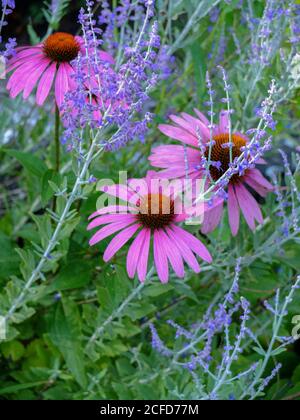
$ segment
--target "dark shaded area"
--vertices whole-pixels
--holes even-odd
[[[43,36],[47,29],[47,23],[42,11],[45,5],[43,0],[16,0],[16,7],[13,13],[7,17],[8,25],[3,30],[3,35],[4,39],[11,37],[16,37],[19,44],[23,44],[28,43],[29,39],[27,28],[28,24],[32,24],[34,29],[39,36]],[[68,7],[68,13],[62,20],[59,30],[74,33],[78,30],[78,12],[81,6],[85,4],[85,0],[72,0]]]

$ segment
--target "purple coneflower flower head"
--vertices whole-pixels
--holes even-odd
[[[178,197],[180,193],[180,186],[177,190],[165,185],[160,185],[153,172],[149,172],[144,180],[130,180],[126,185],[119,185],[103,187],[102,191],[111,196],[119,198],[125,205],[114,205],[103,208],[91,215],[91,222],[88,227],[89,230],[105,225],[90,239],[90,246],[95,245],[107,237],[115,235],[103,254],[104,261],[108,262],[127,243],[134,238],[127,253],[127,271],[130,278],[134,278],[136,272],[141,283],[145,281],[147,273],[150,248],[153,249],[154,262],[159,279],[163,283],[167,283],[169,279],[169,263],[179,279],[185,276],[184,262],[196,273],[200,273],[200,266],[196,258],[198,256],[209,264],[212,260],[211,255],[203,244],[194,236],[178,225],[188,218]]]
[[[219,124],[213,126],[203,114],[196,109],[197,118],[183,112],[180,116],[170,115],[173,125],[163,124],[159,126],[160,131],[169,137],[184,143],[184,146],[172,145],[160,146],[152,150],[152,154],[149,159],[152,165],[162,169],[160,176],[169,178],[188,177],[192,179],[207,179],[208,186],[216,183],[230,171],[232,158],[232,163],[236,162],[242,154],[249,141],[247,137],[241,133],[237,132],[230,134],[229,129],[230,122],[228,112],[223,110],[220,114]],[[232,174],[226,183],[228,191],[221,199],[218,193],[217,206],[215,197],[213,206],[206,211],[202,228],[204,234],[211,232],[218,226],[223,214],[225,198],[228,200],[228,211],[231,230],[234,237],[238,233],[240,222],[240,209],[250,229],[255,230],[256,222],[263,223],[263,218],[261,210],[256,200],[246,187],[246,185],[250,187],[261,196],[265,197],[274,188],[263,176],[259,170],[246,162],[242,162],[241,171]],[[207,172],[205,165],[210,159],[210,165]],[[263,159],[258,159],[256,163],[264,164]],[[212,143],[211,140],[211,129],[212,131]],[[243,163],[246,168],[242,168]]]
[[[58,32],[51,35],[42,43],[32,46],[17,47],[15,56],[7,62],[7,73],[14,71],[8,82],[7,88],[10,92],[10,96],[14,98],[23,91],[23,98],[27,99],[36,86],[37,87],[36,102],[39,105],[43,105],[50,93],[53,83],[55,87],[55,95],[57,106],[60,108],[64,100],[65,94],[75,88],[73,62],[80,54],[85,56],[84,40],[80,37],[68,33]],[[113,64],[114,60],[110,54],[99,50],[99,58],[105,62]]]

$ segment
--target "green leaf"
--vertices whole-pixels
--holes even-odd
[[[10,394],[14,394],[19,392],[20,391],[28,389],[37,387],[42,385],[46,383],[46,381],[40,381],[38,382],[29,383],[23,384],[14,385],[3,387],[1,387],[0,391],[0,395]]]
[[[14,250],[10,238],[0,232],[0,264],[1,268],[0,273],[0,279],[4,279],[10,276],[19,272],[18,268],[20,260],[16,252]]]
[[[254,347],[253,350],[257,353],[262,356],[266,356],[264,355],[266,354],[264,350],[259,348],[260,347]]]
[[[1,351],[5,358],[10,358],[15,362],[21,359],[25,353],[25,349],[22,343],[16,340],[11,341],[3,343],[1,346]]]
[[[197,88],[197,95],[199,100],[201,100],[206,88],[205,80],[207,68],[206,63],[206,59],[205,54],[202,48],[199,40],[198,40],[193,44],[191,46],[191,52],[193,60],[194,68],[195,79]]]
[[[44,162],[37,158],[37,156],[31,153],[22,152],[17,150],[11,150],[5,149],[7,150],[1,150],[3,151],[8,155],[18,160],[23,167],[35,176],[42,178],[44,174],[47,170],[47,166]]]
[[[272,353],[272,356],[276,356],[287,351],[287,349],[285,348],[277,348],[279,349],[275,349]]]
[[[91,268],[90,264],[84,261],[83,262],[79,261],[69,260],[66,266],[62,268],[57,276],[47,290],[48,292],[59,291],[74,289],[80,288],[86,286],[90,279],[90,273]]]
[[[79,385],[84,389],[87,385],[87,380],[83,362],[84,356],[80,338],[82,334],[81,331],[81,320],[76,305],[69,299],[63,298],[62,302],[64,306],[58,305],[50,326],[50,338],[54,345],[59,349],[65,360],[67,366],[74,376]]]
[[[60,184],[61,180],[59,174],[52,170],[47,170],[44,174],[43,178],[42,179],[42,193],[41,191],[42,205],[46,206],[49,200],[52,198],[53,194],[53,187],[52,189],[50,183]]]

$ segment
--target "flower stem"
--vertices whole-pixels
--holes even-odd
[[[87,344],[86,349],[88,351],[90,347],[97,339],[101,335],[108,325],[121,315],[123,311],[141,291],[147,283],[151,278],[154,272],[154,266],[152,266],[147,275],[146,281],[143,283],[138,284],[132,291],[130,294],[123,302],[103,323],[100,327],[96,328],[96,329],[93,334],[90,338]]]
[[[59,137],[60,125],[60,114],[58,106],[56,104],[55,113],[55,131],[54,135],[55,145],[55,170],[58,174],[60,171],[60,141]]]

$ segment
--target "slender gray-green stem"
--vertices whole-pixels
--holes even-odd
[[[93,344],[96,340],[104,331],[109,324],[110,324],[117,318],[121,315],[124,310],[135,298],[141,292],[145,285],[145,283],[140,283],[134,288],[130,294],[116,310],[103,322],[101,326],[97,328],[90,338],[87,345],[86,349],[88,350],[89,346]],[[146,283],[150,280],[154,272],[154,267],[152,267],[148,273],[146,280]]]
[[[43,268],[50,257],[51,253],[58,243],[59,235],[63,226],[64,225],[72,205],[76,199],[82,184],[86,177],[90,164],[103,149],[100,149],[95,155],[95,150],[97,146],[99,135],[99,131],[93,141],[90,147],[80,174],[77,178],[70,195],[66,203],[63,211],[59,218],[58,222],[50,240],[39,262],[26,282],[21,293],[14,302],[7,313],[4,317],[4,323],[8,322],[22,303],[32,285],[41,275]]]
[[[0,36],[2,31],[2,30],[4,22],[4,21],[6,14],[7,6],[7,2],[5,2],[4,5],[2,12],[2,14],[0,22]]]
[[[212,1],[210,0],[206,1],[204,0],[200,0],[198,5],[192,16],[189,19],[185,27],[170,49],[168,54],[173,54],[178,48],[182,47],[182,45],[186,37],[191,30],[200,19],[208,14],[210,10],[216,6],[220,3],[220,0],[216,0]]]
[[[58,107],[56,104],[55,111],[55,130],[54,134],[55,146],[55,170],[58,174],[60,171],[60,140],[59,136],[60,124],[60,112]]]
[[[267,350],[262,364],[259,370],[256,375],[256,379],[251,385],[250,389],[248,388],[244,393],[242,397],[243,398],[251,392],[257,384],[260,379],[261,379],[263,375],[274,350],[274,347],[278,339],[279,330],[280,330],[283,320],[287,313],[287,309],[290,303],[292,302],[295,291],[300,283],[300,276],[298,276],[295,285],[291,288],[290,292],[286,298],[285,297],[284,303],[279,313],[277,314],[276,321],[274,324],[272,339],[271,340]],[[259,387],[256,392],[251,395],[251,400],[253,400],[257,397],[260,391],[259,392]]]

